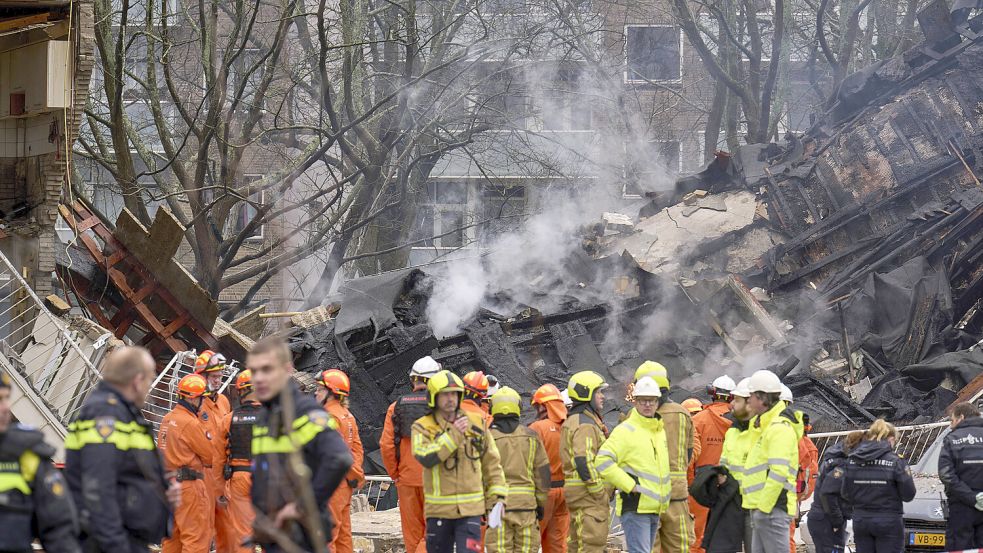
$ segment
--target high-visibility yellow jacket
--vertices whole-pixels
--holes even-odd
[[[607,504],[609,500],[608,490],[596,467],[596,454],[605,439],[604,423],[589,409],[580,410],[575,406],[561,428],[561,456],[565,478],[564,493],[568,507],[574,509],[601,503]]]
[[[601,446],[596,458],[597,469],[606,481],[620,491],[617,498],[617,515],[625,510],[642,514],[663,514],[668,508],[671,490],[669,472],[669,454],[663,421],[659,415],[650,418],[643,416],[633,409],[626,420],[613,429],[609,437]],[[640,496],[633,496],[631,492],[637,484],[641,491]]]
[[[743,479],[745,461],[751,444],[750,439],[752,435],[749,427],[750,421],[740,421],[733,417],[732,425],[725,434],[719,464],[728,470],[740,485]]]
[[[770,513],[776,507],[793,516],[796,514],[796,478],[799,464],[798,445],[799,436],[794,425],[795,417],[794,413],[786,408],[783,402],[779,402],[768,411],[752,419],[751,426],[752,430],[751,443],[745,463],[742,489],[744,507]]]
[[[499,452],[494,441],[487,432],[484,419],[476,414],[459,411],[458,415],[467,416],[471,427],[463,434],[451,423],[432,413],[417,420],[412,427],[413,454],[423,467],[424,481],[425,517],[430,518],[441,518],[454,519],[484,515],[496,501],[504,501],[507,495],[506,484],[501,465]]]
[[[507,422],[496,418],[493,422],[490,431],[501,457],[501,466],[507,483],[508,493],[506,502],[508,511],[532,511],[545,506],[550,488],[550,465],[545,449],[537,434],[525,426],[518,423],[517,417],[512,421]]]
[[[659,408],[657,412],[662,418],[664,424],[669,454],[670,475],[672,479],[671,500],[680,500],[688,498],[689,494],[688,490],[687,473],[690,460],[693,456],[694,434],[694,429],[690,413],[679,404],[671,401],[666,401]]]

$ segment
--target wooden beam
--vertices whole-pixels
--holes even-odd
[[[24,16],[12,17],[13,18],[0,19],[0,32],[5,32],[28,26],[47,22],[48,18],[48,13],[46,12]]]

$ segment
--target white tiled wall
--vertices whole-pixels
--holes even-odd
[[[0,157],[30,157],[56,152],[60,134],[60,117],[53,114],[45,114],[29,118],[7,119],[0,119]]]

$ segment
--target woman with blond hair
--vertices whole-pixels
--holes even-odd
[[[916,490],[908,464],[893,451],[898,436],[896,428],[880,418],[864,433],[863,440],[850,451],[844,473],[843,498],[852,505],[854,538],[857,553],[902,553],[904,546],[903,503],[913,500]]]

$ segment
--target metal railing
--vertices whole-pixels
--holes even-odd
[[[178,400],[177,391],[178,382],[185,376],[194,373],[194,364],[198,354],[196,350],[177,352],[157,376],[152,385],[147,397],[145,405],[142,410],[145,418],[154,426],[155,435],[164,416],[174,408]],[[231,360],[227,364],[222,386],[220,388],[220,393],[226,389],[241,370],[235,360]]]
[[[898,455],[904,458],[912,465],[918,462],[924,453],[949,426],[948,421],[918,425],[897,427],[898,437],[895,448]],[[810,434],[811,438],[817,447],[821,458],[827,448],[844,439],[851,431],[831,432]]]
[[[0,252],[0,366],[13,378],[20,400],[14,406],[14,413],[18,419],[46,430],[49,438],[64,438],[68,423],[77,413],[87,395],[100,381],[98,366],[107,350],[111,334],[83,320],[75,324],[69,323],[51,313],[10,261]]]
[[[379,505],[388,492],[393,483],[391,478],[387,476],[365,476],[365,482],[355,492],[355,496],[365,496],[372,511],[378,510]]]

